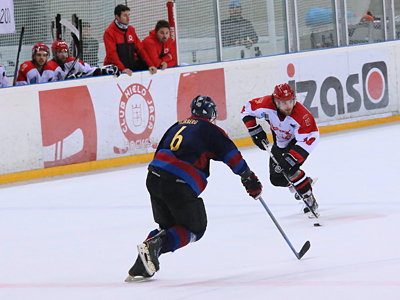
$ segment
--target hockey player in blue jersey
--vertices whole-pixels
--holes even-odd
[[[152,230],[145,241],[137,247],[139,252],[135,263],[129,271],[129,276],[124,280],[128,282],[151,277],[159,270],[159,258],[161,254],[174,251],[200,239],[206,230],[207,218],[203,200],[199,196],[206,186],[210,172],[209,168],[210,160],[221,161],[228,165],[235,174],[239,175],[244,186],[251,197],[257,199],[261,196],[262,186],[259,180],[250,169],[235,145],[222,129],[212,123],[217,116],[216,105],[209,96],[197,96],[191,103],[191,117],[177,122],[168,129],[160,141],[153,160],[149,165],[146,185],[150,195],[154,221],[159,224],[159,229]]]

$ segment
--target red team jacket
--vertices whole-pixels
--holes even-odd
[[[289,145],[292,140],[295,140],[295,145],[291,148],[290,153],[301,163],[305,160],[319,142],[319,132],[314,118],[311,114],[300,102],[296,102],[295,106],[292,112],[291,116],[287,116],[283,119],[279,117],[277,109],[270,95],[262,97],[253,99],[244,105],[241,114],[242,119],[246,117],[246,127],[249,128],[257,125],[255,118],[264,118],[269,124],[274,137],[274,141],[278,147],[282,149]]]
[[[105,31],[103,38],[104,40],[106,51],[106,56],[104,61],[104,65],[112,64],[117,66],[120,71],[122,71],[127,68],[134,70],[134,61],[138,59],[137,55],[139,55],[141,59],[145,61],[149,67],[154,65],[152,61],[147,54],[140,39],[137,36],[134,28],[129,25],[126,31],[119,29],[113,21]]]
[[[161,55],[163,43],[159,42],[156,36],[154,29],[149,32],[149,36],[146,37],[142,42],[145,49],[150,58],[154,62],[155,67],[160,68],[161,62],[166,62],[168,67],[168,68],[176,66],[177,62],[176,47],[175,43],[170,37],[164,45],[164,52],[162,57]],[[168,53],[172,55],[172,59],[167,55]]]

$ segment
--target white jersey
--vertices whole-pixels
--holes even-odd
[[[287,116],[283,118],[280,117],[271,96],[267,96],[254,99],[245,104],[241,113],[241,117],[243,118],[247,128],[255,126],[256,124],[255,118],[265,118],[270,125],[271,130],[275,136],[276,144],[279,148],[284,148],[288,146],[291,141],[295,140],[295,145],[291,148],[296,150],[296,146],[301,147],[295,156],[300,162],[306,158],[313,150],[319,142],[319,132],[315,120],[311,114],[301,103],[297,102],[292,112],[291,116]],[[307,151],[305,154],[303,150]]]
[[[8,80],[5,69],[3,68],[5,67],[0,66],[0,88],[3,87],[8,87]]]
[[[48,62],[44,65],[44,69],[42,73],[40,73],[32,61],[27,61],[20,65],[18,72],[16,83],[16,85],[22,85],[38,83],[42,83],[46,82],[55,81],[54,71],[50,68],[49,67]]]
[[[64,80],[66,76],[69,72],[75,59],[74,57],[68,57],[65,63],[63,68],[59,65],[53,60],[52,60],[48,63],[51,65],[54,70],[56,79],[59,80]],[[82,77],[86,77],[93,76],[95,71],[99,68],[96,67],[92,67],[88,64],[80,60],[78,60],[70,74],[82,73]]]

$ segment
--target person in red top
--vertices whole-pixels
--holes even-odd
[[[175,67],[177,64],[176,46],[174,41],[170,37],[170,26],[169,21],[161,20],[157,22],[155,29],[150,31],[148,36],[143,40],[143,45],[147,53],[157,68],[164,70],[171,67]]]
[[[104,65],[112,64],[117,66],[120,71],[126,73],[131,76],[133,71],[137,71],[149,69],[151,74],[155,74],[157,70],[152,61],[147,54],[140,40],[137,36],[134,28],[129,24],[130,14],[130,8],[121,4],[116,6],[114,11],[115,19],[106,30],[103,37],[106,51],[106,56],[104,61]]]

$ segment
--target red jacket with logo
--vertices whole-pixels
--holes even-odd
[[[141,59],[145,61],[149,67],[154,65],[152,61],[147,54],[140,40],[137,36],[134,28],[129,25],[127,30],[122,30],[117,27],[114,20],[105,31],[103,38],[105,43],[106,55],[104,62],[104,65],[112,64],[117,66],[120,71],[122,71],[127,68],[135,71],[135,63],[138,59],[138,54]]]
[[[170,37],[165,44],[158,41],[156,34],[154,29],[149,32],[149,36],[146,37],[143,41],[143,45],[147,53],[157,68],[160,68],[162,62],[166,62],[168,67],[175,67],[177,63],[176,44]],[[162,48],[164,44],[164,50],[163,56],[162,53]],[[172,59],[168,54],[171,54]]]

